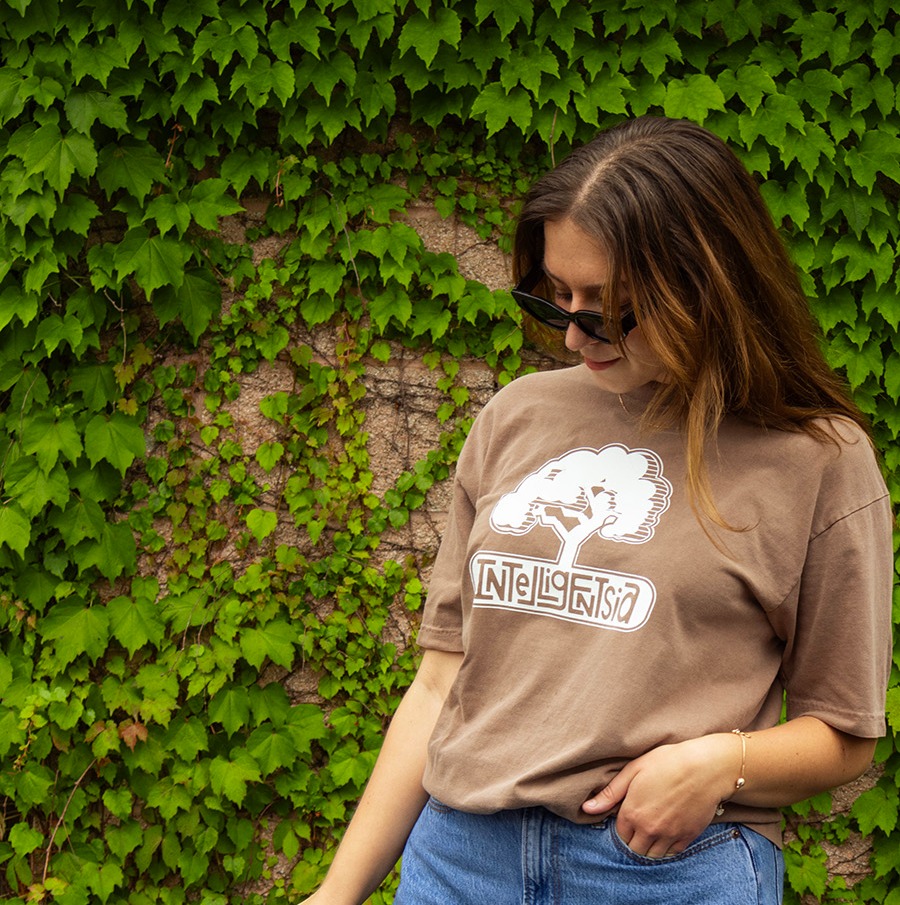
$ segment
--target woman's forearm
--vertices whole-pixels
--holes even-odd
[[[730,743],[732,761],[736,760],[740,772],[740,758],[744,757],[743,774],[746,783],[740,791],[733,789],[727,797],[739,803],[760,807],[779,807],[791,804],[857,778],[871,763],[876,741],[848,735],[813,717],[800,717],[773,728],[752,733],[745,739],[743,752],[738,735]]]
[[[371,777],[354,816],[347,829],[326,878],[318,892],[306,902],[312,905],[359,905],[377,888],[397,862],[409,833],[427,799],[422,783],[428,742],[444,699],[461,660],[461,655],[428,650],[425,655],[415,681],[406,694],[393,718]]]
[[[850,736],[813,717],[800,717],[777,727],[753,732],[743,739],[734,733],[718,733],[674,744],[659,746],[627,764],[608,784],[585,802],[582,810],[598,818],[617,811],[618,830],[624,841],[639,853],[657,857],[682,851],[713,818],[720,802],[730,800],[751,806],[771,808],[790,804],[858,777],[870,762],[875,742]],[[745,779],[739,790],[736,786],[740,777]]]

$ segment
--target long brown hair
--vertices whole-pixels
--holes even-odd
[[[613,127],[578,149],[534,185],[526,197],[515,235],[514,268],[517,281],[544,259],[543,222],[569,218],[603,248],[610,268],[601,304],[611,335],[622,341],[615,315],[625,285],[646,340],[668,370],[669,382],[661,384],[645,415],[649,424],[680,425],[685,435],[688,487],[691,501],[716,523],[727,528],[711,499],[703,452],[725,415],[734,415],[766,428],[804,432],[823,439],[831,435],[817,418],[841,415],[868,431],[868,425],[843,384],[823,359],[818,330],[793,265],[752,176],[718,137],[690,122],[646,115]]]

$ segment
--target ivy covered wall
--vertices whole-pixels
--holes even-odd
[[[501,384],[531,366],[509,295],[461,275],[452,255],[427,247],[404,214],[425,203],[505,251],[518,199],[531,180],[600,127],[645,111],[690,118],[723,135],[747,162],[787,237],[826,336],[827,351],[873,419],[894,500],[900,499],[900,306],[896,260],[900,182],[900,19],[888,0],[312,0],[104,0],[0,0],[0,777],[0,893],[9,900],[77,905],[294,900],[314,886],[375,758],[384,726],[415,669],[414,630],[431,544],[401,537],[439,498],[476,406],[471,375],[486,367]],[[900,904],[898,801],[900,690],[896,669],[887,701],[892,734],[878,745],[881,779],[839,814],[798,827],[788,852],[789,900]],[[373,466],[372,413],[415,404],[400,362],[427,376],[432,433],[415,437],[388,475]],[[826,858],[849,839],[870,835],[874,849],[870,873],[850,890]],[[831,813],[827,794],[789,817]],[[384,389],[387,373],[398,373],[396,393]]]

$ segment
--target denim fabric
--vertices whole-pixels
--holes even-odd
[[[487,815],[473,815],[452,809],[431,798],[412,831],[404,853],[395,905],[781,905],[784,867],[781,852],[769,840],[735,823],[712,824],[681,854],[654,860],[632,852],[617,835],[614,817],[595,825],[573,824],[539,807]]]

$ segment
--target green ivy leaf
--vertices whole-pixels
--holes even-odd
[[[166,663],[148,663],[142,666],[135,679],[136,686],[144,693],[140,708],[140,716],[146,722],[154,721],[164,726],[168,726],[172,713],[177,705],[179,688],[178,679]]]
[[[402,326],[407,323],[412,313],[412,303],[407,293],[400,293],[395,290],[387,290],[370,299],[369,313],[373,321],[381,332],[384,332],[388,325],[394,318],[394,323]]]
[[[65,509],[53,512],[48,522],[59,531],[68,546],[75,546],[86,538],[99,538],[102,533],[106,520],[103,510],[95,500],[87,496],[73,495]]]
[[[813,305],[813,312],[824,332],[831,332],[841,321],[848,326],[855,324],[859,317],[859,311],[856,299],[848,287],[842,287],[833,291]]]
[[[555,78],[559,76],[559,62],[550,48],[534,42],[530,42],[519,46],[514,54],[500,66],[500,83],[505,91],[509,92],[519,83],[534,96],[538,96],[543,73]]]
[[[868,191],[872,191],[876,179],[881,173],[896,182],[900,182],[900,136],[888,132],[879,127],[866,131],[856,147],[850,148],[845,155],[846,162],[854,179]]]
[[[97,172],[97,181],[110,198],[118,189],[123,189],[139,201],[143,201],[155,183],[163,180],[165,174],[164,159],[149,143],[126,136],[118,145],[113,144],[107,145],[100,151]]]
[[[367,124],[372,122],[375,118],[383,114],[388,117],[392,117],[396,113],[397,102],[396,91],[388,76],[373,72],[364,74],[360,81],[358,88],[359,103],[361,112]]]
[[[19,286],[12,285],[6,287],[0,294],[0,329],[7,326],[15,316],[26,327],[38,314],[38,297],[36,293],[24,292]]]
[[[63,135],[56,124],[48,124],[38,128],[30,138],[22,158],[26,168],[26,176],[40,174],[53,189],[61,196],[69,185],[75,172],[85,178],[92,176],[97,168],[97,153],[93,143],[89,138],[75,131]]]
[[[795,99],[782,94],[773,94],[766,98],[754,115],[743,115],[739,117],[738,126],[740,137],[747,147],[751,146],[758,137],[762,136],[769,144],[781,149],[785,143],[788,124],[802,134],[804,127],[804,118],[798,103]]]
[[[810,214],[809,206],[806,196],[806,185],[798,181],[793,181],[784,186],[773,180],[763,182],[760,188],[763,197],[776,223],[780,224],[785,218],[790,218],[796,227],[802,228],[809,218]]]
[[[23,557],[30,541],[31,531],[30,523],[18,505],[12,504],[0,506],[0,543],[4,544]]]
[[[864,792],[858,797],[851,808],[850,814],[858,821],[862,833],[867,835],[877,828],[888,834],[892,833],[897,826],[898,816],[898,791],[896,787],[888,787],[885,783],[880,783],[874,787]]]
[[[224,179],[216,178],[201,180],[193,189],[187,202],[194,220],[203,228],[215,231],[219,229],[219,218],[234,214],[243,210],[243,206],[227,195],[228,185]]]
[[[342,284],[344,276],[342,268],[336,267],[332,261],[317,261],[312,263],[308,270],[309,288],[310,293],[323,292],[330,296],[336,295]]]
[[[313,741],[325,738],[328,732],[321,709],[313,704],[298,704],[293,707],[287,719],[286,726],[290,734],[292,742],[298,754],[309,752]]]
[[[77,351],[82,343],[84,331],[80,320],[72,315],[61,316],[54,314],[50,314],[39,323],[36,338],[37,342],[42,343],[46,349],[48,354],[52,354],[63,342],[67,343],[72,351]]]
[[[277,526],[277,514],[273,511],[257,509],[252,509],[246,517],[246,522],[248,527],[258,543],[262,543],[264,539],[272,534]]]
[[[626,76],[620,72],[614,72],[603,77],[595,79],[587,83],[583,96],[576,96],[574,101],[576,110],[581,118],[595,125],[599,123],[601,117],[609,113],[623,114],[627,112],[626,93],[632,91],[632,85]]]
[[[36,457],[24,456],[18,459],[7,469],[4,482],[6,492],[20,507],[29,518],[33,518],[51,501],[62,508],[69,498],[70,490],[68,478],[65,469],[59,464],[55,465],[48,474],[41,468]]]
[[[725,100],[722,91],[710,77],[704,74],[696,73],[683,80],[672,80],[667,84],[663,108],[666,115],[675,118],[686,118],[703,124],[711,110],[725,110]]]
[[[165,743],[166,749],[177,753],[179,757],[189,762],[196,759],[200,752],[209,750],[209,740],[207,730],[203,722],[195,716],[186,720],[173,722],[167,731]]]
[[[137,227],[128,231],[120,243],[116,246],[113,257],[114,269],[119,280],[123,281],[131,276],[148,295],[163,286],[181,287],[185,276],[185,266],[191,255],[190,249],[182,242],[163,236],[151,236],[145,227]]]
[[[104,524],[97,541],[87,539],[78,546],[78,558],[79,574],[83,574],[88,568],[95,567],[109,582],[113,581],[122,574],[134,572],[136,564],[136,544],[132,531],[126,522]]]
[[[765,97],[777,93],[777,86],[771,74],[763,67],[754,63],[740,66],[735,74],[736,92],[752,114],[756,112]]]
[[[800,17],[791,26],[786,29],[788,33],[800,35],[802,40],[801,55],[805,60],[812,61],[830,49],[834,40],[837,23],[837,19],[835,15],[829,12],[816,11],[807,16]]]
[[[318,59],[321,42],[320,31],[333,31],[333,25],[319,10],[309,7],[296,11],[296,19],[292,22],[277,21],[273,23],[269,35],[269,45],[276,57],[287,62],[292,61],[291,51],[293,45],[298,45]],[[361,15],[361,18],[370,18]]]
[[[281,443],[276,441],[267,441],[259,445],[255,456],[256,460],[266,473],[270,473],[284,455],[285,449]]]
[[[221,309],[222,298],[221,287],[210,272],[204,268],[196,268],[184,272],[180,286],[163,286],[153,295],[152,304],[161,326],[179,318],[195,344]]]
[[[99,82],[102,87],[106,88],[111,73],[116,69],[124,69],[128,62],[125,42],[110,35],[95,42],[82,42],[76,48],[71,60],[72,74],[77,85],[86,75]]]
[[[896,26],[893,34],[885,28],[879,28],[875,33],[871,46],[871,55],[880,73],[884,74],[892,65],[899,52]]]
[[[220,102],[220,87],[214,80],[197,73],[192,73],[181,87],[174,91],[171,98],[173,112],[184,110],[196,125],[199,114],[205,102],[218,106]]]
[[[210,721],[221,723],[229,735],[232,735],[247,724],[250,716],[250,710],[249,695],[247,689],[241,686],[222,689],[210,701],[208,710]]]
[[[264,358],[271,363],[290,344],[290,335],[287,329],[281,324],[275,324],[267,332],[256,339],[256,346]]]
[[[827,357],[832,366],[845,368],[849,382],[854,389],[862,386],[871,374],[879,378],[883,372],[884,361],[879,342],[868,342],[861,349],[854,345],[846,335],[837,335],[827,347]]]
[[[810,892],[816,899],[820,899],[824,894],[828,881],[828,873],[826,865],[821,861],[797,852],[791,848],[786,848],[784,852],[785,868],[788,881],[793,889],[800,893]]]
[[[71,417],[62,417],[57,420],[50,411],[42,410],[37,412],[26,421],[21,434],[22,450],[25,454],[35,454],[41,467],[46,473],[50,472],[61,454],[72,462],[76,462],[82,451],[82,444],[80,435]]]
[[[887,242],[877,253],[867,241],[861,240],[853,235],[845,235],[835,243],[832,254],[832,261],[839,261],[846,258],[845,275],[848,282],[866,279],[871,273],[875,278],[875,287],[877,288],[887,283],[893,275],[896,259],[894,250]]]
[[[292,668],[294,660],[294,641],[296,633],[289,624],[281,620],[273,620],[262,627],[246,629],[242,632],[239,642],[242,655],[254,668],[259,668],[267,657],[273,662],[288,669]]]
[[[94,201],[84,196],[70,191],[66,196],[63,203],[58,206],[52,219],[54,228],[60,232],[70,231],[80,236],[87,236],[94,221],[100,212],[98,207]]]
[[[96,466],[99,461],[107,461],[123,475],[137,457],[143,457],[146,452],[145,440],[143,432],[133,419],[123,414],[117,412],[108,417],[101,414],[95,415],[88,424],[85,430],[85,451],[92,464]]]
[[[164,635],[164,626],[158,615],[156,607],[149,601],[141,598],[133,599],[119,595],[107,604],[110,619],[110,629],[112,636],[119,640],[132,656],[140,648],[149,643],[158,645]]]
[[[867,317],[871,317],[876,310],[894,330],[900,329],[900,296],[892,287],[886,286],[878,288],[868,282],[863,289],[862,300],[862,308]]]
[[[83,653],[87,654],[92,661],[96,661],[105,650],[108,642],[108,614],[103,607],[88,607],[83,600],[72,600],[56,604],[38,623],[38,631],[44,638],[55,642],[56,655],[61,665],[70,663]]]
[[[37,218],[42,222],[44,226],[48,226],[58,207],[56,198],[52,193],[27,191],[22,193],[13,201],[7,205],[6,214],[11,222],[17,226],[20,232],[24,233],[31,220]]]
[[[110,364],[102,362],[88,362],[75,366],[70,373],[69,390],[80,395],[89,410],[96,412],[104,410],[119,397],[113,368]]]
[[[267,776],[281,768],[291,766],[297,759],[297,751],[289,734],[278,730],[273,727],[264,726],[257,729],[251,734],[247,741],[247,750],[259,767],[263,776]]]
[[[431,65],[442,41],[454,48],[458,46],[461,36],[461,26],[459,15],[452,9],[445,7],[436,7],[429,16],[419,13],[409,18],[404,25],[399,35],[398,48],[401,56],[412,48],[427,67]]]
[[[124,875],[121,867],[113,861],[109,860],[101,865],[91,862],[83,862],[82,877],[87,886],[91,889],[104,905],[115,892],[124,882]]]
[[[885,368],[885,387],[895,400],[900,399],[900,353],[894,351]],[[886,712],[888,723],[895,733],[900,732],[900,685],[888,689],[886,697]],[[892,373],[888,379],[888,370]],[[889,380],[893,388],[888,387]]]
[[[413,336],[418,336],[427,331],[431,333],[431,337],[435,341],[446,332],[452,319],[452,313],[443,303],[441,299],[422,299],[415,304],[409,327]]]
[[[339,752],[333,755],[329,762],[329,771],[335,783],[339,787],[351,783],[358,787],[362,787],[370,776],[378,752],[364,751],[356,754],[344,747]]]
[[[162,235],[174,228],[180,238],[187,231],[191,222],[191,209],[189,205],[174,195],[167,193],[153,198],[146,208],[146,219],[153,219]]]
[[[105,833],[105,839],[110,850],[117,858],[124,862],[127,857],[140,845],[144,838],[143,829],[137,820],[126,820],[117,826],[109,826]],[[127,817],[130,813],[130,804],[129,809],[122,817]],[[106,798],[106,792],[103,799],[105,804]],[[131,795],[126,791],[130,801]],[[111,813],[116,813],[110,808]]]
[[[191,794],[183,784],[174,782],[171,776],[164,776],[146,795],[146,802],[149,807],[156,809],[165,820],[171,820],[181,811],[186,812],[190,810],[193,803]],[[151,825],[148,829],[152,831],[158,828]],[[160,827],[158,836],[162,837],[162,831]],[[152,840],[153,835],[148,833]]]
[[[126,107],[120,98],[111,96],[107,92],[78,90],[69,94],[65,101],[65,110],[71,126],[87,136],[96,121],[124,133],[128,127]]]
[[[658,80],[663,74],[670,59],[683,62],[682,49],[667,27],[650,29],[649,34],[636,38],[629,39],[624,43],[622,51],[622,68],[626,71],[632,71],[638,59],[654,80]]]
[[[109,788],[102,794],[102,799],[105,806],[110,812],[114,816],[122,820],[130,817],[134,798],[132,793],[129,789],[123,788],[117,789]],[[135,820],[134,825],[140,826]]]
[[[43,765],[39,763],[33,763],[28,770],[19,771],[13,775],[14,786],[17,797],[27,806],[39,805],[46,806],[49,790],[54,784],[53,774]]]
[[[338,307],[334,297],[325,293],[319,293],[314,295],[306,296],[300,303],[301,314],[307,324],[312,327],[326,322],[333,316]]]
[[[471,112],[474,117],[483,114],[488,128],[489,137],[503,128],[511,119],[522,131],[526,131],[532,120],[532,98],[521,88],[515,88],[508,93],[497,82],[486,86],[479,94],[472,105]]]
[[[43,834],[29,826],[27,822],[21,821],[13,825],[9,833],[9,842],[16,854],[22,856],[26,856],[41,846],[44,841]]]
[[[507,36],[521,20],[526,30],[530,29],[535,11],[535,7],[531,0],[505,0],[501,4],[494,0],[477,0],[475,11],[478,25],[492,13],[499,27],[501,40],[505,40]]]
[[[246,752],[239,752],[234,760],[228,760],[223,757],[217,757],[210,763],[210,779],[213,792],[217,795],[223,795],[239,806],[247,795],[247,782],[255,782],[261,780],[261,775],[258,765]]]

